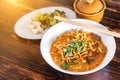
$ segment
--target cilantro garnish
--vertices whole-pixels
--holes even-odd
[[[72,50],[75,49],[76,49],[78,53],[80,53],[82,49],[81,48],[81,47],[86,45],[86,43],[81,41],[76,40],[72,40],[69,44],[68,46],[63,49],[63,52],[69,56],[69,57],[74,55],[72,55]]]

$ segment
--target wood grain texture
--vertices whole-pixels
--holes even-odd
[[[16,0],[16,2],[9,2],[14,0],[1,0],[0,5],[0,80],[119,80],[120,78],[120,39],[116,38],[115,37],[116,45],[116,51],[115,55],[113,59],[107,66],[100,70],[94,73],[88,75],[78,76],[71,75],[65,74],[62,73],[57,71],[48,65],[41,56],[39,44],[40,46],[40,40],[27,40],[19,37],[15,34],[14,30],[14,26],[17,20],[24,15],[32,11],[33,10],[45,7],[54,6],[63,6],[68,8],[73,9],[73,4],[74,0]],[[105,14],[102,21],[101,20],[101,24],[105,25],[109,30],[120,32],[120,0],[105,0],[107,5],[107,7],[105,11]]]

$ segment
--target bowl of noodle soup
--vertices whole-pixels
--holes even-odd
[[[80,75],[89,74],[95,72],[105,67],[112,59],[115,53],[116,47],[116,45],[115,40],[113,36],[108,35],[94,31],[90,30],[77,26],[63,22],[60,22],[52,27],[44,34],[40,44],[40,47],[41,53],[44,59],[50,66],[59,71],[68,74],[76,75]],[[96,22],[90,20],[82,19],[73,19],[73,20],[86,24],[106,29],[104,26]]]

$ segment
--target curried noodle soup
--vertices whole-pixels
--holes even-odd
[[[73,31],[66,32],[57,37],[55,41],[52,44],[50,51],[51,56],[56,65],[57,65],[63,69],[70,71],[77,72],[85,71],[90,70],[98,66],[103,60],[107,52],[107,48],[106,47],[103,43],[101,39],[98,35],[94,34],[94,33],[82,31],[80,30],[71,30]]]

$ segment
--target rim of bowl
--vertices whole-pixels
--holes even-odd
[[[100,65],[99,65],[95,68],[94,68],[91,70],[80,72],[74,72],[65,70],[61,68],[55,64],[51,57],[50,52],[47,53],[50,55],[48,55],[50,59],[49,61],[48,57],[47,59],[45,53],[42,53],[47,49],[43,49],[44,43],[42,42],[46,42],[43,40],[47,40],[44,38],[47,37],[47,34],[58,25],[62,23],[63,22],[61,22],[57,24],[52,27],[44,34],[40,44],[40,48],[42,56],[47,63],[53,68],[56,70],[61,72],[64,73],[72,75],[83,75],[93,73],[100,70],[110,63],[110,62],[112,59],[115,53],[116,49],[116,44],[115,40],[113,36],[105,35],[112,39],[113,43],[111,44],[115,44],[114,45],[110,47],[114,47],[112,53],[113,51],[112,56],[111,54],[109,58],[107,57],[109,56],[108,51],[106,54],[103,61],[101,62]],[[102,25],[94,21],[89,20],[85,19],[71,19],[74,20],[80,20],[93,22],[98,25],[105,29],[108,29],[106,28]],[[105,59],[108,58],[107,62],[105,62]],[[105,63],[103,66],[103,62]],[[103,35],[105,34],[100,33]],[[94,30],[93,33],[95,33]],[[57,37],[56,35],[55,39]]]

